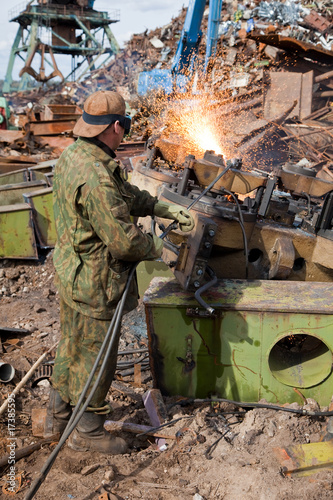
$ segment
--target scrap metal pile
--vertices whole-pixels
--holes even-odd
[[[170,201],[170,190],[187,207],[221,170],[221,153],[225,160],[239,158],[242,164],[241,170],[232,168],[223,179],[223,191],[216,186],[193,208],[198,212],[220,205],[220,224],[227,224],[227,234],[223,233],[223,242],[215,239],[209,260],[214,258],[216,247],[223,253],[223,276],[278,277],[312,280],[331,280],[331,266],[324,262],[330,240],[321,233],[330,229],[329,215],[333,175],[332,123],[333,119],[332,100],[333,89],[332,8],[329,1],[322,1],[315,12],[310,2],[245,2],[240,6],[226,0],[223,4],[217,52],[204,79],[194,75],[192,92],[169,96],[161,90],[138,96],[137,77],[142,70],[170,67],[184,22],[186,9],[182,9],[179,16],[161,28],[133,36],[126,46],[107,67],[92,72],[86,80],[49,87],[40,87],[30,92],[5,95],[12,111],[8,122],[17,130],[1,130],[0,139],[1,200],[3,219],[27,202],[26,193],[47,189],[49,198],[52,190],[52,170],[56,159],[64,148],[73,141],[71,130],[81,111],[86,96],[98,89],[118,90],[128,102],[133,124],[127,151],[120,151],[120,158],[142,152],[144,143],[148,139],[146,153],[132,162],[150,190],[160,194],[162,184],[166,183],[163,196]],[[2,245],[1,257],[23,258],[38,258],[34,226],[30,221],[29,251],[13,251]],[[40,216],[42,221],[47,221],[48,247],[52,247],[53,223],[50,208]],[[198,62],[204,57],[207,17],[205,12]],[[0,222],[3,241],[15,237],[6,230],[13,222]],[[37,208],[29,203],[27,216],[29,221],[38,216]],[[36,172],[40,173],[38,180],[44,186],[34,186]],[[51,160],[45,172],[45,160]],[[15,192],[15,200],[6,192]],[[197,159],[186,159],[190,153]],[[181,191],[176,190],[181,178]],[[273,230],[277,223],[282,228]],[[234,262],[243,262],[235,267]],[[248,252],[244,255],[245,244]]]

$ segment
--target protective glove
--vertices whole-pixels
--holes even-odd
[[[162,239],[155,235],[152,235],[156,253],[156,258],[160,258],[162,254],[164,244]]]
[[[189,211],[185,208],[179,205],[175,205],[167,203],[162,201],[159,201],[155,204],[153,212],[155,216],[162,218],[170,219],[174,220],[178,222],[181,230],[185,232],[191,231],[194,227],[195,223],[193,218]]]

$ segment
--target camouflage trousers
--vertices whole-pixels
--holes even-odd
[[[86,383],[109,327],[111,320],[99,320],[82,314],[68,306],[63,300],[60,300],[60,314],[61,336],[56,355],[53,373],[51,380],[52,385],[59,393],[64,401],[76,405]],[[89,404],[89,407],[100,408],[105,406],[105,398],[112,382],[116,368],[118,347],[120,334],[120,329],[119,327],[113,348],[111,352],[105,369],[98,386]],[[92,387],[96,379],[95,374],[89,388]],[[100,366],[104,358],[103,355],[96,373],[98,374]]]

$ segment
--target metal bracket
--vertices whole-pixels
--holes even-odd
[[[217,224],[211,219],[199,215],[195,228],[191,233],[182,248],[178,258],[174,273],[176,278],[185,290],[197,290],[204,282],[204,277],[208,260],[212,251],[213,243],[217,230]]]

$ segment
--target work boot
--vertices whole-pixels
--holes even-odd
[[[59,393],[51,386],[50,392],[49,407],[48,406],[47,416],[45,424],[44,434],[45,436],[59,433],[62,434],[67,425],[72,413],[72,408],[70,404],[63,401]]]
[[[125,440],[118,437],[112,437],[104,428],[105,415],[99,414],[92,412],[84,412],[76,428],[68,439],[68,447],[76,451],[96,451],[102,453],[114,455],[126,453],[127,447]]]

